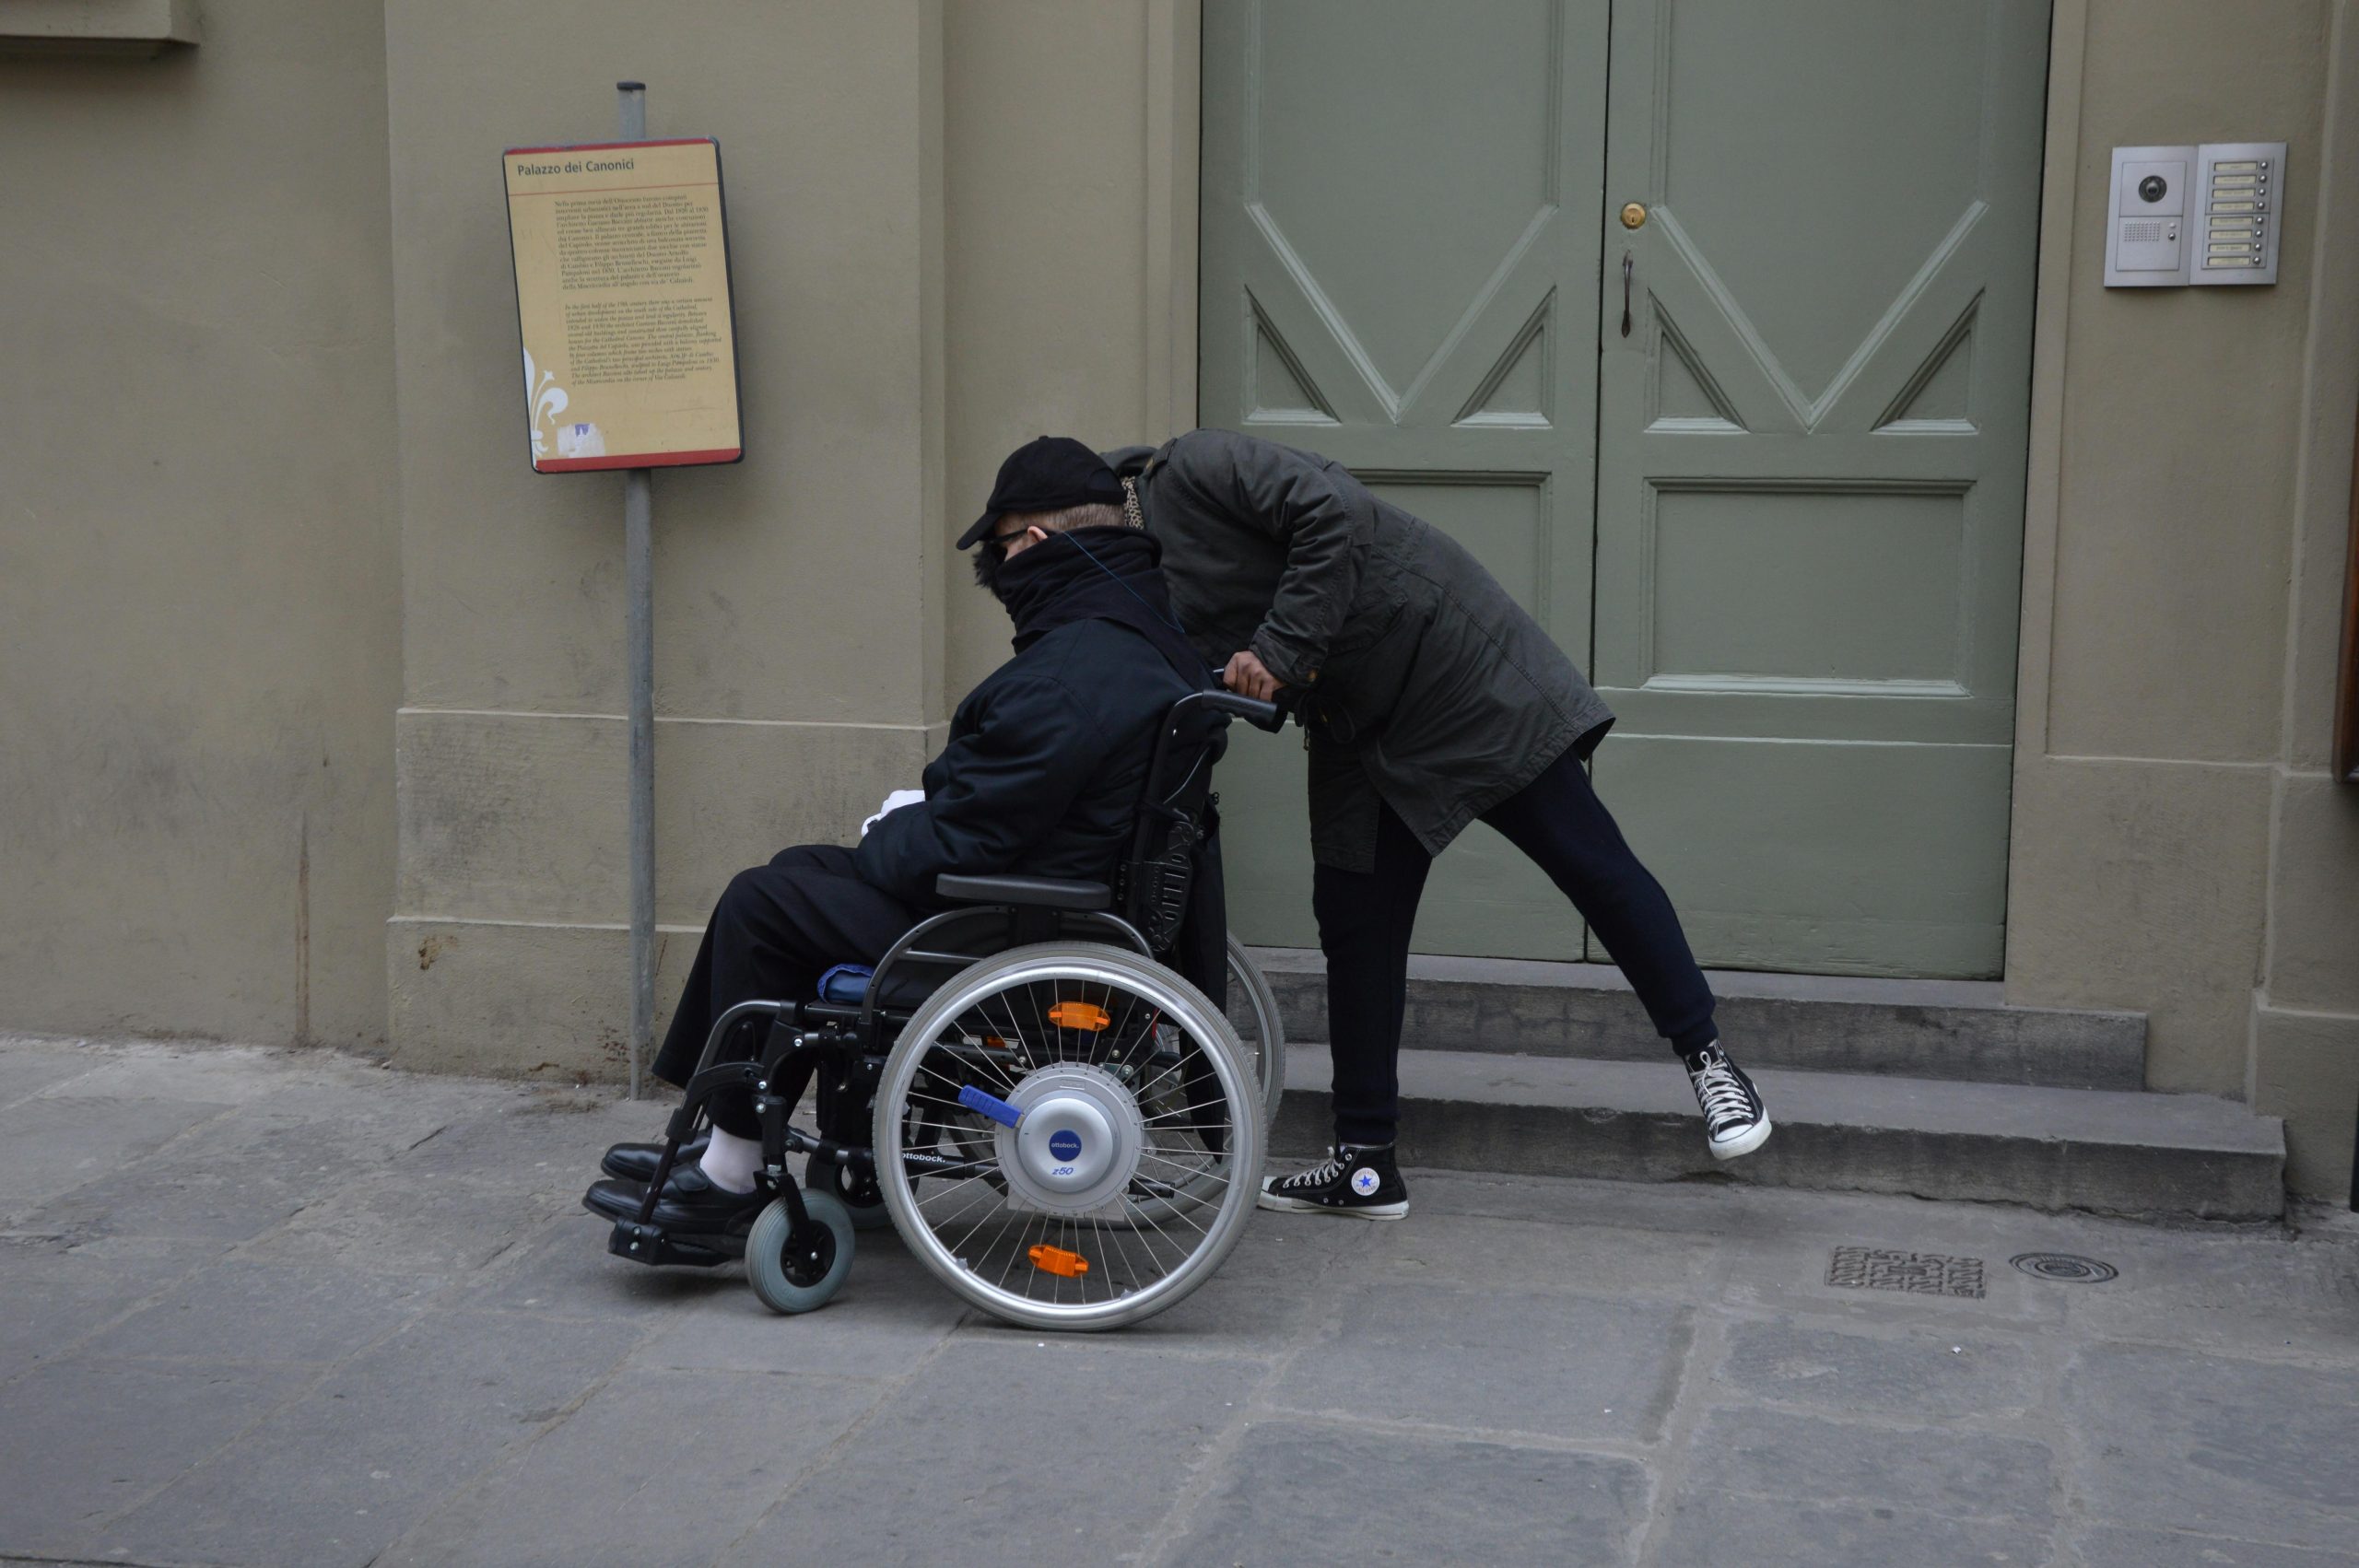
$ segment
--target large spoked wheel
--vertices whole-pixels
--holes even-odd
[[[903,1242],[963,1298],[1010,1323],[1039,1329],[1099,1329],[1134,1323],[1179,1301],[1214,1273],[1238,1239],[1255,1202],[1263,1151],[1262,1089],[1231,1025],[1192,985],[1139,954],[1102,944],[1061,942],[1018,948],[962,970],[913,1017],[886,1058],[877,1094],[874,1148],[879,1185]]]
[[[775,1311],[790,1315],[814,1310],[833,1297],[848,1274],[854,1253],[853,1223],[846,1206],[824,1190],[806,1190],[803,1195],[810,1224],[797,1235],[785,1199],[773,1199],[757,1218],[748,1235],[745,1260],[747,1276],[759,1300]]]
[[[1228,1015],[1250,1058],[1262,1094],[1264,1129],[1273,1127],[1285,1089],[1285,1042],[1275,993],[1233,933],[1226,942],[1228,989]]]

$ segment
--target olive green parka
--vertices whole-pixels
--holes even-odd
[[[1239,433],[1200,428],[1156,448],[1133,447],[1105,454],[1119,474],[1133,482],[1144,527],[1159,543],[1172,604],[1196,649],[1215,667],[1248,649],[1298,696],[1309,753],[1309,809],[1316,861],[1349,872],[1372,868],[1379,801],[1393,808],[1430,854],[1438,854],[1472,820],[1524,787],[1568,748],[1593,749],[1614,717],[1573,661],[1468,552],[1440,530],[1376,497],[1342,467],[1317,455]]]

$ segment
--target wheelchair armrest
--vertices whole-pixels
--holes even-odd
[[[955,903],[1011,905],[1072,910],[1103,910],[1111,905],[1111,892],[1105,883],[1015,875],[976,876],[944,874],[937,877],[936,893],[941,897]]]

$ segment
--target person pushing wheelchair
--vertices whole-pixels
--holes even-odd
[[[947,745],[924,769],[922,800],[874,818],[858,846],[797,845],[735,876],[717,902],[652,1071],[662,1080],[685,1087],[717,1019],[738,1002],[812,997],[832,965],[875,964],[902,934],[938,908],[937,877],[1011,873],[1108,883],[1127,848],[1162,717],[1183,696],[1213,686],[1212,672],[1178,629],[1152,538],[1124,524],[1121,485],[1097,454],[1076,440],[1041,438],[1008,458],[982,515],[957,542],[976,547],[975,578],[1000,599],[1013,621],[1015,655],[968,694],[953,715]],[[731,1089],[711,1099],[710,1141],[682,1151],[651,1218],[666,1234],[734,1256],[769,1198],[756,1184],[762,1147],[750,1094]],[[636,1143],[611,1148],[583,1207],[610,1219],[637,1218],[662,1145]],[[757,1032],[744,1028],[723,1049],[748,1059],[759,1046]]]
[[[1299,1174],[1264,1179],[1262,1207],[1392,1220],[1408,1209],[1393,1153],[1407,960],[1414,914],[1431,862],[1472,820],[1485,821],[1535,862],[1589,921],[1689,1072],[1714,1158],[1730,1159],[1759,1149],[1773,1129],[1757,1090],[1719,1043],[1713,1000],[1666,894],[1628,848],[1582,766],[1614,720],[1569,658],[1461,545],[1435,527],[1377,497],[1341,466],[1311,453],[1234,432],[1199,428],[1156,448],[1125,448],[1106,455],[1125,486],[1131,520],[1159,542],[1172,603],[1197,649],[1241,695],[1292,705],[1307,731],[1314,910],[1327,965],[1335,1143],[1328,1159]]]

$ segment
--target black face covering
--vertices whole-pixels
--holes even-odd
[[[1014,647],[1020,652],[1055,628],[1084,619],[1111,619],[1142,632],[1190,686],[1201,689],[1215,685],[1213,675],[1179,629],[1158,566],[1159,547],[1150,536],[1128,527],[1092,527],[1060,532],[1000,563],[988,574],[978,572],[1007,608],[1015,626]]]

